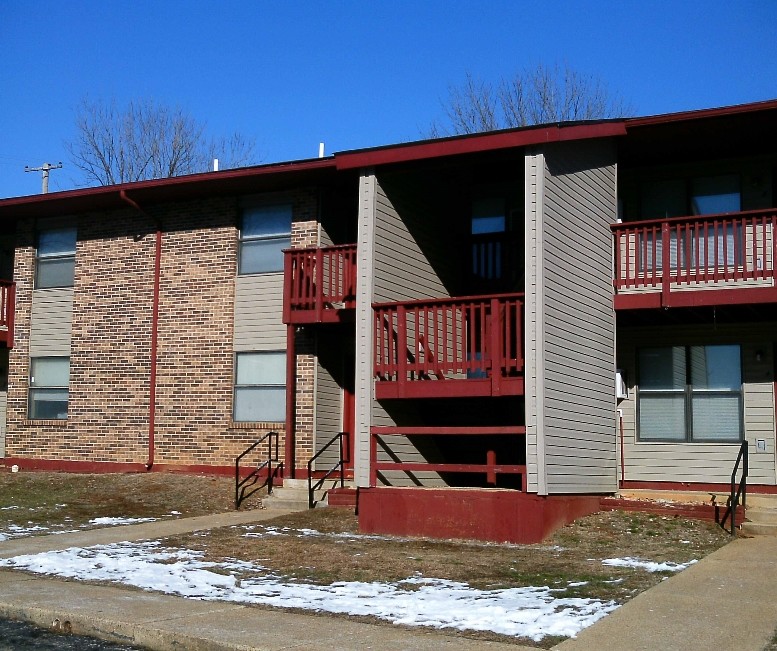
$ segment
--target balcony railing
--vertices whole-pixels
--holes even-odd
[[[492,291],[513,291],[520,288],[521,278],[523,271],[523,257],[522,234],[514,231],[477,234],[471,235],[470,241],[471,281],[475,292],[483,288],[490,287]]]
[[[777,209],[730,214],[673,218],[661,220],[619,223],[612,226],[615,252],[614,283],[617,294],[653,292],[662,294],[662,304],[669,305],[672,301],[669,295],[696,290],[770,287],[774,285],[774,265],[777,249],[774,235],[777,222]]]
[[[285,323],[301,324],[306,323],[336,322],[343,319],[343,310],[352,310],[355,306],[356,278],[356,244],[315,248],[293,249],[284,252],[284,296],[283,319]]]
[[[10,281],[0,280],[0,343],[4,343],[7,348],[12,348],[14,343],[15,301],[15,292],[16,286],[14,282]]]
[[[443,397],[517,395],[523,394],[523,294],[510,294],[377,304],[373,306],[375,318],[375,370],[377,398]]]

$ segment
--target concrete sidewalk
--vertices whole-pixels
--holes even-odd
[[[26,620],[48,628],[56,619],[74,632],[163,651],[174,649],[220,651],[340,648],[344,651],[367,649],[416,650],[506,651],[528,648],[512,644],[468,639],[422,629],[408,629],[357,622],[331,616],[303,614],[216,602],[206,602],[140,591],[129,587],[96,585],[43,577],[0,569],[0,616]],[[766,536],[737,540],[639,596],[570,640],[553,647],[556,651],[649,650],[703,651],[728,648],[743,651],[762,651],[777,626],[777,537]],[[278,511],[255,510],[5,541],[0,544],[0,557],[80,546],[158,538],[179,533],[269,520],[284,514]]]
[[[667,651],[701,651],[729,649],[740,651],[763,651],[777,627],[777,535],[738,539],[685,570],[643,593],[578,635],[554,647],[554,651]]]

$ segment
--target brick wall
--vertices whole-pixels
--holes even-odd
[[[34,269],[35,226],[32,221],[19,224],[13,274],[17,283],[16,344],[10,355],[6,455],[10,457],[89,462],[144,463],[148,457],[151,339],[156,220],[163,225],[157,363],[155,458],[156,465],[231,465],[237,455],[269,429],[283,431],[283,423],[236,424],[232,422],[234,301],[240,206],[239,198],[223,198],[147,207],[145,215],[132,208],[79,216],[74,284],[69,408],[67,421],[27,421],[27,391],[29,368],[29,341]],[[303,331],[297,337],[297,466],[303,468],[313,449],[315,357],[313,334]],[[316,196],[312,191],[301,191],[288,195],[294,203],[293,246],[317,245]]]

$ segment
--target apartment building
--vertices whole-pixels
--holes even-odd
[[[0,343],[2,449],[6,466],[75,471],[177,471],[233,473],[235,457],[258,440],[284,479],[344,471],[357,488],[360,525],[365,531],[538,541],[556,527],[599,506],[599,498],[625,488],[722,490],[745,441],[750,451],[750,491],[777,492],[775,445],[775,209],[777,100],[769,102],[643,118],[555,124],[345,152],[324,158],[122,185],[0,200]]]

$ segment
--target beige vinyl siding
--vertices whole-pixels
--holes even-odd
[[[73,310],[73,287],[60,288],[34,289],[33,294],[31,317],[30,342],[30,357],[53,356],[69,356],[71,345],[71,333]]]
[[[286,327],[282,320],[283,296],[283,273],[266,273],[237,276],[235,288],[235,313],[234,350],[238,352],[247,351],[282,350],[286,348]]]
[[[538,321],[540,314],[538,307],[538,286],[541,280],[538,274],[542,252],[539,226],[542,222],[542,211],[544,187],[544,158],[541,152],[528,151],[525,158],[525,202],[526,226],[525,249],[525,372],[525,406],[526,440],[527,488],[529,492],[545,492],[544,454],[540,454],[538,432],[543,414],[538,394],[537,370],[541,363],[542,340]]]
[[[451,232],[445,223],[445,217],[434,203],[435,194],[425,185],[407,176],[386,176],[376,180],[374,219],[374,302],[388,302],[429,298],[444,298],[450,295],[440,274],[453,274],[453,257],[445,243],[445,234]],[[427,448],[424,453],[407,437],[388,437],[382,440],[387,450],[379,445],[378,460],[422,461],[436,449],[433,441],[426,438],[419,443]],[[404,486],[423,485],[444,485],[437,473],[391,473],[383,473],[383,480],[392,485]],[[385,407],[373,399],[371,413],[372,425],[397,425],[405,410],[405,405],[393,404]]]
[[[335,376],[339,370],[338,366],[342,366],[342,356],[337,354],[338,350],[335,343],[322,337],[317,341],[316,399],[315,416],[315,453],[319,452],[336,434],[342,430],[342,410],[343,392]],[[335,444],[323,453],[316,461],[315,470],[327,470],[339,461],[339,446]]]
[[[544,197],[542,227],[541,285],[538,305],[543,312],[538,326],[543,329],[543,344],[537,357],[543,368],[540,378],[543,416],[542,428],[538,433],[544,445],[545,480],[547,493],[611,492],[617,489],[615,445],[616,408],[614,394],[615,317],[612,302],[611,224],[616,218],[616,183],[614,146],[611,142],[591,141],[545,147]]]
[[[775,415],[773,374],[774,364],[774,334],[777,330],[777,324],[737,324],[739,325],[675,326],[661,329],[653,328],[632,328],[619,331],[618,363],[627,373],[629,397],[619,403],[623,413],[625,476],[626,481],[728,483],[738,453],[739,443],[672,443],[641,442],[637,440],[637,394],[636,388],[637,376],[636,359],[638,346],[696,345],[737,343],[742,346],[743,400],[743,420],[745,436],[749,443],[749,483],[773,485],[777,482],[775,466]],[[766,452],[757,452],[756,444],[757,438],[766,440]],[[761,361],[756,360],[756,353],[761,353]]]
[[[357,267],[356,312],[355,419],[354,479],[357,486],[362,487],[369,486],[369,446],[373,399],[373,312],[372,307],[373,295],[374,240],[376,180],[371,170],[364,170],[360,178],[357,235]]]

